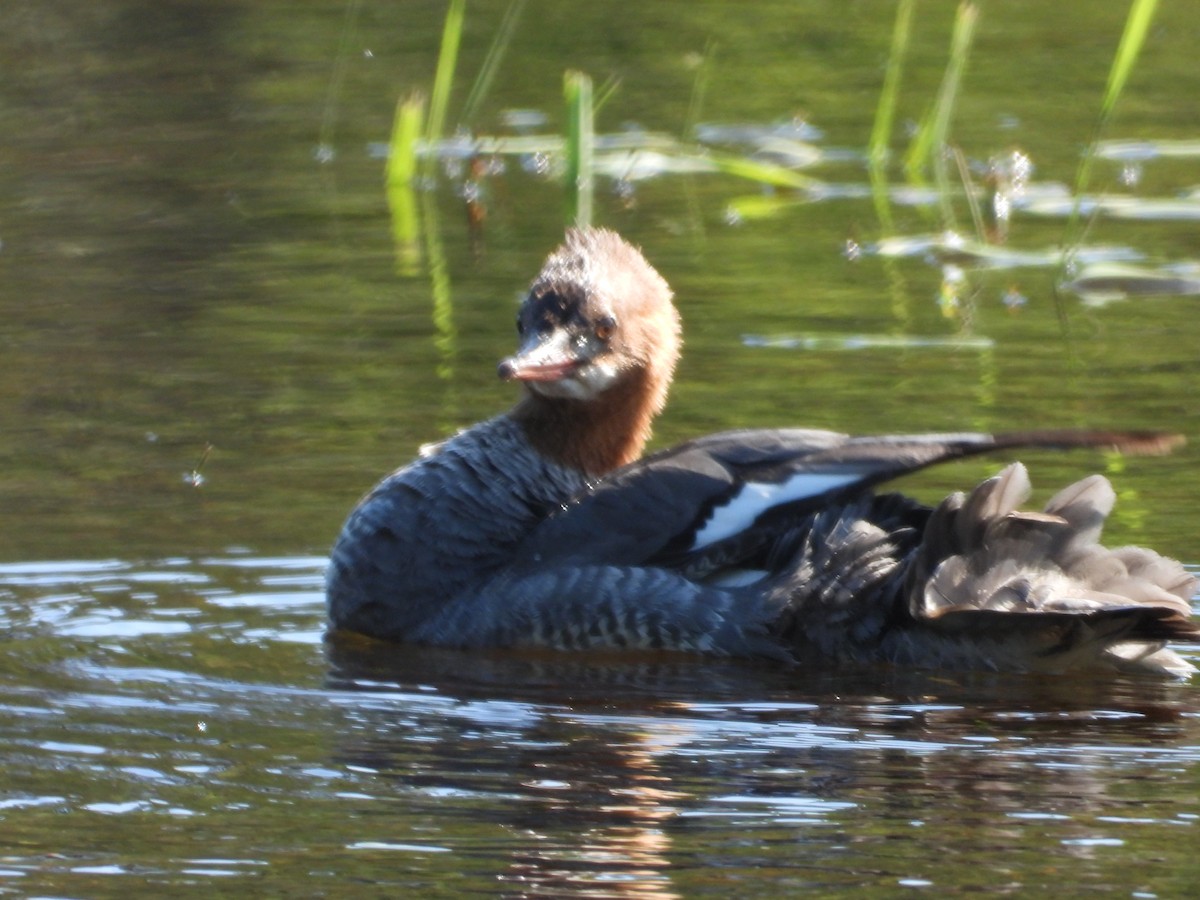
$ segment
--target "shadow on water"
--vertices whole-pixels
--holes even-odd
[[[666,655],[459,652],[323,636],[322,558],[231,555],[139,565],[112,560],[0,566],[0,619],[10,635],[10,651],[0,663],[0,712],[10,787],[0,806],[8,833],[42,847],[50,828],[69,855],[8,852],[0,867],[44,893],[96,896],[124,878],[151,875],[160,886],[215,879],[251,888],[268,872],[277,886],[332,889],[348,871],[374,888],[466,890],[489,884],[515,896],[687,896],[726,891],[732,878],[750,895],[777,896],[780,889],[888,890],[907,880],[953,888],[974,884],[980,858],[996,870],[1016,866],[1028,886],[1048,850],[1111,877],[1096,847],[1168,838],[1200,820],[1178,780],[1200,770],[1200,707],[1190,686],[1126,678],[1103,680],[809,667]],[[102,839],[106,822],[120,828],[116,846]]]
[[[988,841],[1006,849],[1010,863],[1040,852],[1028,839],[1048,831],[1066,846],[1089,847],[1096,839],[1093,819],[1113,813],[1126,776],[1169,785],[1172,766],[1198,766],[1196,704],[1187,688],[1147,681],[925,673],[879,668],[834,671],[696,658],[561,657],[551,654],[475,653],[409,648],[341,639],[326,643],[331,686],[359,724],[339,742],[338,761],[392,779],[414,803],[493,794],[484,817],[503,828],[509,861],[498,880],[534,891],[575,895],[622,883],[631,895],[675,896],[683,884],[702,891],[715,869],[754,867],[795,888],[878,887],[888,884],[969,884],[972,876],[943,859]],[[1171,828],[1192,824],[1159,811],[1140,816]],[[921,844],[921,858],[906,857],[896,842]],[[680,876],[680,867],[705,867],[710,876]],[[965,834],[958,823],[975,819],[980,830]],[[719,836],[716,847],[696,848],[705,836]]]
[[[889,666],[833,666],[816,664],[788,667],[765,661],[715,659],[687,654],[610,652],[564,654],[556,651],[464,651],[394,645],[350,635],[328,635],[323,645],[329,666],[327,685],[333,689],[365,692],[432,689],[461,698],[484,701],[504,697],[554,705],[566,703],[578,708],[629,706],[641,710],[681,708],[702,697],[731,704],[780,702],[782,710],[798,703],[835,703],[844,707],[873,703],[887,697],[890,703],[962,706],[985,718],[994,714],[1002,720],[1018,715],[1072,719],[1073,714],[1110,710],[1116,719],[1120,710],[1161,720],[1188,709],[1177,686],[1156,680],[1121,677],[1096,679],[1087,675],[1042,677],[973,672],[926,672]]]

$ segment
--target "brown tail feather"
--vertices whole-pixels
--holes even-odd
[[[996,448],[1041,447],[1053,449],[1066,449],[1088,447],[1106,449],[1133,455],[1156,456],[1170,453],[1187,443],[1185,437],[1179,434],[1155,431],[1144,431],[1052,429],[1009,432],[993,435]]]

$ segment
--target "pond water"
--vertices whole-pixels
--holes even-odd
[[[0,624],[7,638],[0,662],[0,895],[71,897],[199,891],[280,895],[737,896],[1083,892],[1147,898],[1188,895],[1200,876],[1200,699],[1196,683],[807,669],[693,659],[449,653],[324,640],[323,557],[354,498],[425,443],[506,407],[514,392],[495,380],[495,362],[512,350],[515,300],[564,229],[564,204],[553,157],[514,156],[473,183],[483,198],[468,216],[461,172],[444,153],[435,190],[423,196],[417,263],[394,243],[382,158],[398,100],[431,83],[446,4],[11,0],[0,8],[0,461]],[[595,122],[603,137],[807,166],[809,190],[769,189],[736,174],[665,171],[652,155],[603,163],[593,218],[628,235],[673,284],[685,320],[686,352],[656,446],[720,428],[787,423],[868,432],[1079,426],[1172,429],[1192,442],[1170,458],[1024,454],[1040,496],[1093,469],[1110,474],[1120,495],[1108,535],[1200,562],[1192,511],[1200,500],[1196,297],[1196,19],[1183,4],[1162,4],[1105,138],[1116,140],[1093,165],[1080,224],[1067,222],[1082,149],[1089,143],[1126,12],[1123,4],[982,3],[949,134],[986,206],[989,160],[1030,159],[1034,174],[1014,201],[1004,247],[984,241],[952,165],[953,194],[908,184],[897,162],[873,194],[863,161],[886,69],[896,5],[877,2],[603,4],[532,1],[469,4],[450,121],[486,135],[561,133],[563,71],[618,79]],[[917,4],[890,144],[901,155],[946,72],[955,4]],[[905,484],[926,500],[972,483],[1004,463],[988,459],[936,469]],[[510,9],[520,12],[494,79],[466,118],[469,89]],[[1071,229],[1084,248],[1067,269],[1052,258]]]

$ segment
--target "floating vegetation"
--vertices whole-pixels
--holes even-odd
[[[1145,162],[1157,159],[1187,159],[1200,158],[1200,140],[1103,140],[1095,145],[1094,155],[1100,159],[1122,162]]]
[[[980,350],[994,347],[994,341],[987,337],[963,334],[940,336],[925,336],[894,334],[852,334],[844,335],[820,333],[790,333],[774,335],[742,335],[742,343],[748,347],[755,347],[796,350],[840,350],[844,351],[878,349],[927,349]]]
[[[428,111],[417,95],[399,105],[390,145],[372,144],[368,152],[387,159],[388,196],[401,269],[410,273],[418,261],[420,210],[427,230],[436,227],[432,192],[437,174],[460,183],[474,242],[482,243],[488,180],[518,166],[520,172],[564,184],[564,221],[581,226],[593,221],[596,182],[608,179],[623,202],[632,205],[638,184],[669,177],[732,177],[755,185],[758,191],[729,199],[724,216],[730,225],[774,219],[811,203],[872,202],[879,225],[878,240],[846,239],[846,259],[879,258],[892,288],[892,312],[904,331],[911,321],[907,284],[895,261],[914,258],[941,270],[939,286],[927,296],[958,328],[957,334],[928,336],[900,334],[795,334],[743,336],[746,346],[814,350],[918,349],[989,350],[993,340],[973,333],[976,299],[984,294],[972,283],[973,273],[1058,268],[1060,290],[1093,305],[1131,297],[1200,295],[1200,265],[1154,265],[1132,246],[1085,244],[1086,226],[1098,220],[1200,221],[1200,186],[1178,196],[1154,198],[1086,191],[1095,159],[1122,165],[1119,177],[1127,192],[1140,181],[1141,165],[1149,160],[1200,158],[1200,140],[1100,140],[1142,48],[1156,8],[1156,0],[1132,0],[1124,32],[1114,58],[1092,138],[1076,172],[1074,189],[1060,182],[1034,180],[1035,162],[1020,148],[995,149],[976,160],[953,142],[951,130],[982,8],[973,0],[958,3],[940,87],[899,160],[892,147],[905,60],[916,23],[915,0],[899,0],[888,59],[871,132],[864,147],[824,147],[822,129],[799,117],[763,122],[698,122],[716,49],[711,40],[694,62],[696,77],[681,137],[632,125],[611,133],[596,133],[595,113],[618,89],[613,77],[595,90],[588,74],[568,71],[564,77],[565,124],[559,133],[548,126],[552,117],[537,109],[506,109],[495,116],[505,134],[481,134],[468,129],[497,71],[526,1],[513,0],[455,130],[446,133],[447,105],[463,24],[464,0],[451,0]],[[1009,240],[1020,216],[1066,218],[1062,245],[1018,246]],[[446,346],[454,345],[448,287],[434,270],[436,305]],[[919,207],[926,222],[919,233],[897,233],[893,207]],[[1012,283],[998,290],[1001,305],[1015,314],[1031,299]],[[431,268],[442,253],[427,232],[424,251]],[[1053,297],[1065,331],[1067,319],[1059,293]],[[861,181],[844,175],[851,165],[866,173]],[[412,202],[414,190],[425,192],[420,204]],[[819,170],[839,166],[834,179]],[[966,210],[971,224],[957,226]]]
[[[696,138],[700,143],[714,145],[739,145],[756,149],[774,140],[783,140],[796,143],[809,143],[823,139],[823,131],[802,119],[792,119],[771,123],[734,123],[730,124],[710,123],[699,123],[695,129]]]
[[[548,118],[543,111],[535,109],[510,109],[500,112],[500,122],[505,126],[521,133],[526,133],[545,126],[548,122]]]
[[[805,197],[770,193],[762,193],[733,199],[727,204],[724,217],[727,224],[736,225],[763,219],[775,218],[785,210],[809,201]]]
[[[1155,268],[1107,263],[1096,263],[1084,267],[1074,279],[1062,285],[1061,289],[1075,294],[1090,306],[1137,297],[1200,296],[1200,263],[1185,263]]]
[[[680,155],[663,152],[659,150],[644,149],[640,150],[616,151],[594,155],[593,164],[594,174],[602,175],[614,180],[631,182],[653,179],[667,175],[700,174],[712,173],[720,171],[718,163],[712,159],[697,155]]]
[[[769,137],[762,140],[757,146],[753,159],[776,164],[791,169],[809,168],[826,161],[827,155],[824,150],[814,144],[782,138],[773,138]]]
[[[944,232],[939,234],[902,235],[885,238],[864,248],[865,253],[887,258],[924,258],[935,264],[953,264],[983,269],[1011,269],[1033,267],[1057,267],[1064,263],[1067,252],[1060,248],[1050,248],[1039,250],[1023,250],[975,241],[956,232]],[[1129,262],[1143,259],[1142,254],[1132,248],[1119,246],[1084,246],[1071,251],[1072,258],[1078,263]]]
[[[444,161],[460,162],[480,156],[522,156],[538,153],[563,155],[567,142],[565,136],[554,134],[524,134],[512,136],[474,135],[464,132],[435,141],[418,143],[417,152],[422,156]],[[632,130],[606,135],[593,135],[593,148],[595,152],[628,152],[638,150],[657,150],[667,154],[678,154],[692,151],[673,137],[662,133]],[[376,142],[367,145],[368,155],[375,158],[387,158],[390,154],[389,144]]]
[[[739,157],[715,155],[710,158],[717,171],[756,182],[768,186],[793,188],[803,190],[814,188],[820,183],[817,179],[802,174],[784,165],[767,161]]]
[[[1076,197],[1057,197],[1045,196],[1028,200],[1019,205],[1020,210],[1028,214],[1051,217],[1072,215],[1077,210],[1080,215],[1153,221],[1200,221],[1200,198],[1193,194],[1178,198],[1148,198],[1123,195],[1087,195]]]

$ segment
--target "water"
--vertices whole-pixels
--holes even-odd
[[[813,889],[887,893],[902,886],[1032,892],[1055,889],[1066,875],[1081,888],[1127,886],[1177,896],[1194,875],[1191,849],[1200,814],[1193,786],[1200,768],[1200,716],[1192,687],[1120,680],[1108,683],[954,674],[799,671],[746,663],[496,654],[470,659],[454,652],[323,644],[320,558],[238,555],[137,566],[111,561],[0,566],[5,629],[14,636],[0,674],[0,731],[4,736],[6,786],[0,808],[6,826],[0,884],[19,895],[108,896],[134,889],[163,892],[204,884],[253,893],[365,894],[404,889],[449,895],[487,891],[533,896],[762,895]]]
[[[377,148],[389,135],[396,99],[431,77],[442,4],[177,3],[17,1],[0,8],[0,269],[0,509],[0,625],[8,639],[0,664],[0,892],[21,896],[95,897],[207,890],[269,895],[737,896],[1080,892],[1160,898],[1192,892],[1200,811],[1200,697],[1194,684],[812,669],[686,659],[453,653],[325,641],[321,584],[324,553],[355,496],[422,444],[505,407],[513,391],[495,382],[494,362],[511,351],[516,297],[563,229],[560,188],[520,161],[483,181],[487,223],[473,240],[455,186],[443,181],[435,206],[449,292],[398,272]],[[847,243],[944,246],[945,221],[902,182],[892,185],[892,232],[882,229],[861,164],[890,40],[891,6],[869,3],[647,5],[615,15],[603,5],[529,2],[475,128],[501,134],[505,121],[556,129],[564,69],[622,76],[597,125],[600,132],[683,134],[698,70],[711,55],[700,121],[721,139],[780,131],[822,148],[809,173],[832,188],[806,197],[700,171],[601,185],[597,218],[638,242],[675,287],[686,325],[685,359],[656,444],[739,425],[802,424],[857,432],[1078,425],[1181,430],[1192,446],[1165,460],[1040,453],[1025,457],[1042,494],[1092,469],[1110,473],[1121,495],[1108,535],[1199,561],[1191,515],[1199,501],[1194,297],[1135,298],[1092,307],[1055,288],[1057,267],[1038,263],[1063,235],[1064,219],[1014,202],[1007,246],[973,260],[863,254],[846,259]],[[1036,166],[1028,197],[1061,199],[1089,134],[1125,12],[1117,5],[985,5],[952,131],[972,166],[1021,146]],[[1136,179],[1124,153],[1097,162],[1089,195],[1132,197],[1134,215],[1091,223],[1085,260],[1186,275],[1195,245],[1187,220],[1141,215],[1167,199],[1176,215],[1195,191],[1191,70],[1196,27],[1185,9],[1164,5],[1109,137],[1138,142]],[[943,72],[953,3],[921,4],[902,86],[895,148],[931,99]],[[479,67],[505,6],[471,3],[462,58],[467,81]],[[926,473],[907,486],[927,499],[968,484],[1002,464],[989,459]],[[730,205],[765,216],[727,225]],[[961,202],[957,231],[973,231]]]

